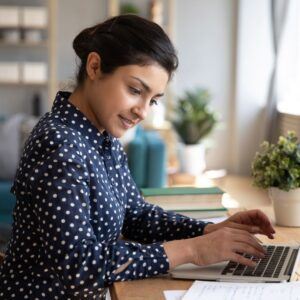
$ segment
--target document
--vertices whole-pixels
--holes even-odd
[[[182,300],[226,300],[271,300],[300,300],[300,282],[282,283],[237,283],[217,282],[195,281],[191,287],[182,298]]]
[[[186,290],[167,290],[169,291],[164,291],[164,295],[166,300],[181,300],[182,298],[186,292]]]

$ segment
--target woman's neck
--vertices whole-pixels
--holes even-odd
[[[98,122],[96,117],[94,113],[89,104],[88,98],[83,87],[76,87],[72,94],[70,96],[68,100],[68,101],[80,110],[85,116],[99,131],[101,133],[105,130],[99,126],[98,127]]]

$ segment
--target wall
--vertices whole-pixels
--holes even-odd
[[[5,115],[20,112],[31,114],[32,112],[32,98],[35,93],[39,93],[43,99],[42,110],[46,111],[47,85],[37,86],[32,85],[4,84],[0,84],[0,115]],[[19,63],[27,61],[47,61],[47,50],[43,47],[30,47],[7,45],[8,46],[1,45],[0,50],[0,61],[3,62],[20,62]],[[47,0],[0,0],[0,5],[23,6],[31,6],[38,5],[47,6]]]
[[[200,86],[208,88],[212,95],[212,107],[220,113],[222,121],[221,125],[213,134],[211,138],[213,143],[207,154],[207,164],[209,169],[225,168],[230,172],[249,174],[249,162],[257,143],[252,147],[253,134],[260,128],[256,127],[252,129],[250,138],[243,136],[243,132],[248,126],[252,126],[255,119],[255,113],[251,114],[251,122],[247,122],[247,109],[243,102],[247,94],[242,94],[241,89],[235,86],[236,52],[236,46],[237,36],[236,29],[238,10],[238,1],[244,5],[248,1],[228,0],[224,1],[216,0],[175,0],[174,41],[177,49],[180,62],[179,68],[172,84],[175,93],[179,95],[186,89]],[[83,0],[57,0],[57,36],[58,40],[57,47],[57,82],[67,79],[74,78],[76,71],[75,55],[72,46],[72,40],[81,29],[105,19],[107,8],[107,0],[92,0],[86,1],[83,9]],[[7,110],[13,111],[16,105],[12,98],[0,103],[0,111]],[[249,4],[254,14],[259,5],[256,0],[256,6]],[[27,110],[25,98],[30,96],[24,95],[24,104],[21,104],[21,109]],[[247,42],[247,36],[241,37],[241,43]],[[251,20],[247,19],[246,29],[248,28]],[[239,77],[244,75],[243,71],[239,70]],[[237,104],[235,100],[236,93],[239,98]],[[241,11],[246,15],[247,7]],[[239,121],[242,125],[240,129],[234,130],[240,126]],[[240,83],[246,84],[241,78]],[[244,26],[240,22],[238,26]],[[251,96],[247,101],[251,102]],[[250,146],[251,151],[247,152]]]
[[[251,171],[251,163],[260,144],[263,138],[265,124],[264,121],[264,109],[267,99],[269,82],[273,60],[272,46],[270,24],[270,1],[252,0],[240,0],[239,5],[239,11],[237,41],[237,65],[235,94],[234,129],[234,139],[232,145],[232,149],[233,159],[232,164],[233,172],[241,174],[249,174]]]
[[[102,0],[91,0],[84,2],[81,0],[58,0],[57,21],[57,26],[58,30],[57,35],[58,42],[57,43],[57,57],[58,61],[57,72],[57,78],[58,82],[68,79],[74,78],[77,69],[76,66],[75,54],[72,48],[72,42],[75,37],[81,30],[104,20],[106,13],[106,1]]]
[[[175,81],[173,85],[178,95],[186,89],[193,88],[197,86],[208,88],[212,95],[212,108],[219,112],[222,120],[220,126],[214,133],[211,138],[214,142],[207,154],[207,167],[210,169],[226,168],[230,172],[232,168],[231,146],[232,140],[232,128],[234,88],[234,77],[235,63],[234,59],[235,51],[235,29],[237,6],[237,1],[231,0],[222,1],[216,0],[188,0],[184,1],[176,0],[176,17],[175,42],[178,52],[180,63]]]

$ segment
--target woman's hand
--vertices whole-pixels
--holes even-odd
[[[262,259],[266,253],[263,247],[258,243],[256,238],[252,234],[247,231],[233,228],[224,227],[209,234],[191,239],[192,255],[192,262],[197,265],[207,265],[223,261],[229,260],[249,266],[255,267],[255,263],[249,259],[245,258],[242,254],[245,253]]]
[[[244,230],[250,233],[255,234],[263,234],[272,239],[274,238],[273,233],[274,235],[275,231],[268,218],[262,211],[258,210],[251,210],[239,212],[233,215],[226,220],[222,222],[215,224],[208,224],[204,230],[204,234],[210,233],[219,229],[225,227]]]
[[[184,240],[172,241],[164,243],[164,247],[170,263],[170,269],[172,269],[178,265],[185,263],[193,263],[202,266],[217,263],[223,261],[229,260],[249,266],[255,267],[255,263],[249,259],[243,257],[242,253],[244,253],[255,256],[259,258],[263,258],[265,254],[264,248],[260,245],[255,237],[247,231],[235,228],[223,227],[208,234]]]
[[[204,235],[189,239],[167,242],[163,244],[170,263],[170,270],[178,265],[186,263],[192,263],[203,266],[223,261],[229,260],[249,266],[255,266],[254,262],[242,256],[241,253],[244,253],[256,256],[260,258],[264,257],[265,251],[253,234],[263,234],[272,239],[275,231],[268,218],[264,213],[259,210],[251,210],[236,213],[224,221],[216,224],[208,224],[204,229]]]

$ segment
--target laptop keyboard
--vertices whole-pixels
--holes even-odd
[[[278,246],[263,246],[267,252],[264,258],[261,259],[247,254],[242,255],[258,264],[254,267],[250,267],[230,261],[225,267],[222,272],[222,275],[245,276],[263,277],[267,277],[278,278],[286,259],[289,252],[290,247]],[[291,256],[288,264],[284,273],[284,275],[291,275],[291,274],[298,251],[298,249],[294,249]]]

